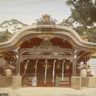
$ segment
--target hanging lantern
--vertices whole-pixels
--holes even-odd
[[[5,69],[5,73],[7,77],[11,77],[12,75],[12,70],[10,69]]]

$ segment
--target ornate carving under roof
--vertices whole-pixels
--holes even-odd
[[[5,42],[0,43],[0,53],[3,49],[3,51],[8,50],[12,50],[13,48],[13,50],[18,47],[19,47],[19,46],[25,39],[30,37],[31,38],[38,37],[45,38],[46,40],[46,35],[48,38],[59,37],[63,39],[67,38],[67,40],[73,44],[74,44],[75,47],[79,47],[85,50],[88,49],[88,51],[96,51],[96,43],[93,43],[82,40],[80,36],[77,33],[77,32],[72,29],[72,27],[61,25],[63,24],[56,24],[56,20],[55,20],[51,18],[50,17],[50,16],[46,14],[47,15],[43,15],[41,19],[37,20],[37,24],[31,25],[32,26],[27,26],[21,29],[21,31],[17,32],[11,39]],[[47,46],[47,44],[50,45],[51,45],[50,42],[44,42]],[[47,32],[45,31],[48,30]],[[39,29],[41,30],[38,30]]]
[[[44,24],[49,25],[55,25],[56,21],[56,20],[50,17],[50,15],[46,14],[42,16],[42,18],[36,20],[38,25],[46,25]]]

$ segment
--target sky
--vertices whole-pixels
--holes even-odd
[[[31,23],[35,22],[35,20],[40,18],[42,15],[47,14],[51,15],[51,17],[55,19],[59,22],[60,22],[64,19],[66,19],[71,14],[70,9],[66,4],[66,2],[65,4],[66,0],[0,0],[0,22],[5,21],[3,20],[17,19],[27,24],[33,24]]]

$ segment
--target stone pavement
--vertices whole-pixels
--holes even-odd
[[[16,89],[13,89],[9,87],[10,88],[0,88],[0,92],[1,94],[4,93],[8,93],[9,95],[7,96],[96,96],[96,88],[83,88],[80,90],[78,90],[70,88],[64,88],[58,87],[60,88],[56,87],[44,87],[46,88],[42,87],[24,87]]]

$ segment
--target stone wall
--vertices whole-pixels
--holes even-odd
[[[84,87],[91,88],[96,88],[96,77],[94,76],[90,77],[86,77],[76,76],[72,76],[71,79],[71,87],[75,89],[80,89]]]
[[[96,88],[96,76],[92,77],[94,76],[90,77],[89,76],[87,82],[88,80],[88,85],[86,85],[90,88]]]
[[[22,86],[22,77],[19,75],[14,75],[12,78],[12,87],[14,88],[18,88]]]
[[[0,75],[0,87],[5,87],[12,86],[12,77],[8,77]]]
[[[71,87],[75,89],[81,89],[81,77],[79,76],[72,76],[71,79]]]

